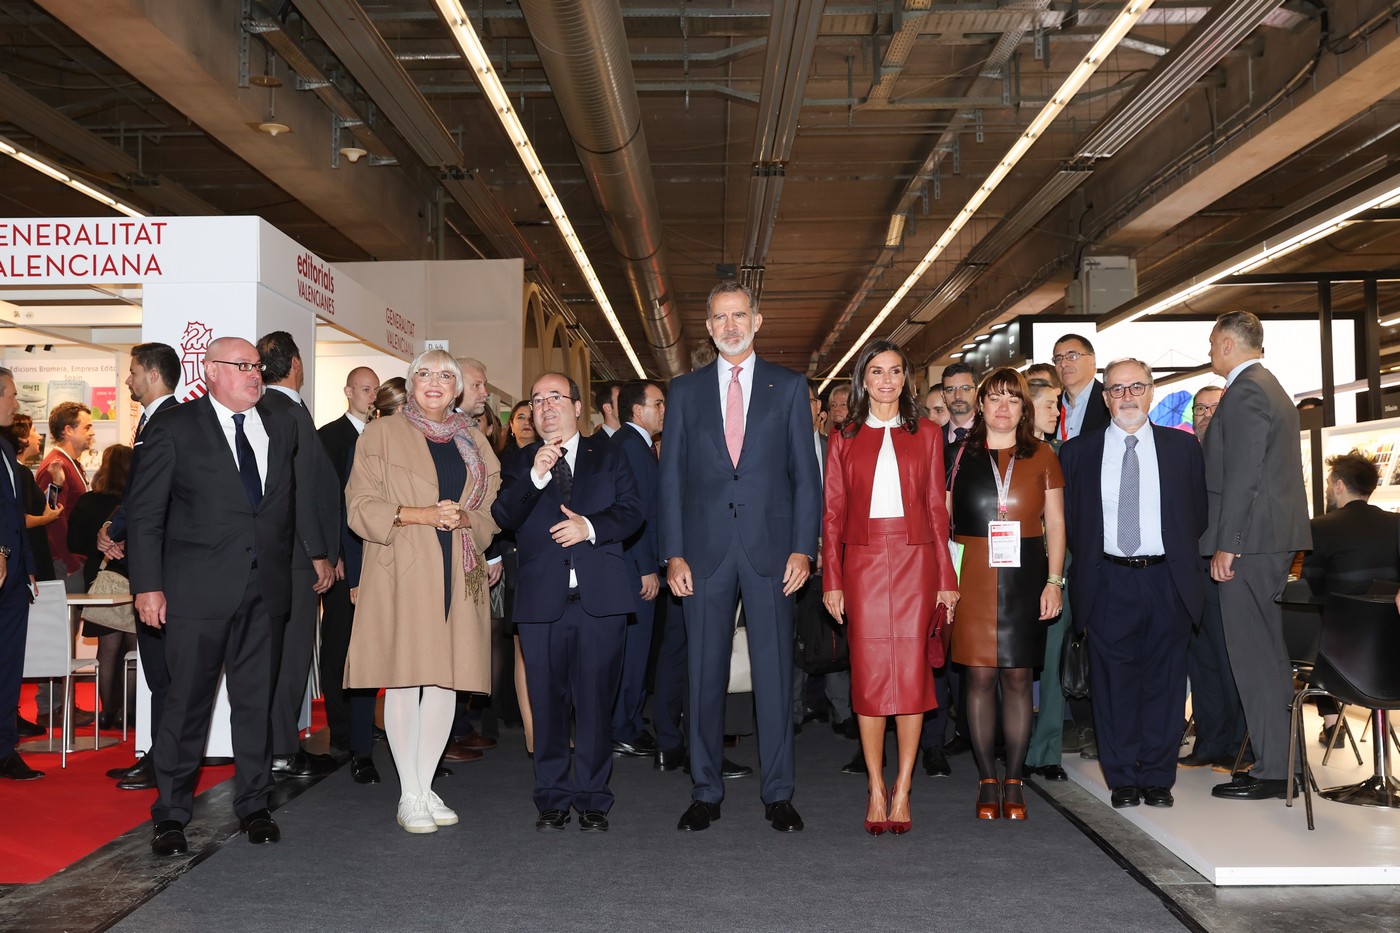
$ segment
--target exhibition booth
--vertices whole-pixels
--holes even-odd
[[[489,362],[490,383],[499,406],[521,396],[524,290],[523,263],[519,260],[438,262],[331,263],[310,252],[259,217],[0,219],[0,363],[14,372],[22,410],[34,419],[35,429],[46,436],[49,410],[62,401],[78,401],[91,407],[96,441],[81,459],[90,478],[108,445],[131,442],[140,411],[125,387],[131,346],[155,340],[175,347],[183,367],[176,396],[184,402],[204,394],[203,357],[209,342],[217,336],[240,336],[252,341],[271,331],[289,331],[301,349],[306,379],[302,394],[319,426],[346,411],[341,389],[350,370],[368,365],[382,380],[407,373],[408,362],[429,344]],[[208,750],[210,757],[230,755],[227,700],[221,691]],[[138,675],[136,752],[148,749],[149,697]],[[78,654],[92,654],[91,640],[79,639]]]

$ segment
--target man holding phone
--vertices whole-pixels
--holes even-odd
[[[68,594],[85,592],[83,573],[84,556],[68,549],[68,518],[75,503],[88,489],[85,473],[78,460],[92,445],[94,437],[90,408],[80,403],[69,401],[55,405],[49,416],[50,438],[54,444],[36,472],[37,477],[50,476],[53,480],[48,486],[47,501],[51,508],[61,508],[61,514],[46,527],[54,568],[54,578],[63,581]],[[38,725],[55,729],[62,721],[63,698],[52,694],[51,684],[40,683],[36,697]],[[90,725],[96,713],[74,707],[73,722],[76,727]]]

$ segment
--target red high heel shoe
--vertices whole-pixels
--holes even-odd
[[[979,800],[976,806],[976,817],[980,820],[993,820],[1001,818],[1001,786],[997,778],[979,779]],[[997,789],[997,800],[986,803],[980,801],[981,788],[986,785],[994,785]]]
[[[1023,821],[1027,819],[1027,813],[1024,798],[1023,781],[1019,779],[1009,779],[1004,780],[1004,785],[1014,785],[1021,790],[1023,800],[1019,804],[1006,799],[1003,790],[1002,816],[1008,820],[1019,820]]]
[[[912,818],[909,820],[901,821],[891,820],[887,820],[885,824],[887,831],[894,835],[902,835],[910,832],[912,825]],[[887,806],[887,813],[892,810],[892,793],[891,795],[890,802]]]
[[[887,821],[883,820],[877,820],[873,821],[868,818],[864,820],[864,827],[866,832],[873,836],[878,836],[884,834],[887,830]],[[888,816],[888,801],[886,807]]]

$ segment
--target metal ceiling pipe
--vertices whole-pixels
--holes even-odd
[[[619,255],[656,364],[665,379],[681,374],[690,368],[666,263],[661,222],[620,6],[617,0],[522,0],[520,6],[612,243]]]

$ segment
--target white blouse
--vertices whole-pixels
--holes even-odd
[[[888,518],[900,518],[904,516],[901,482],[897,459],[891,435],[892,431],[901,425],[903,418],[897,414],[891,421],[882,421],[869,414],[865,423],[867,428],[884,430],[884,438],[877,460],[873,481],[869,517],[873,519]]]

